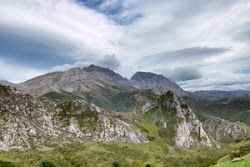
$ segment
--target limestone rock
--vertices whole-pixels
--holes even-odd
[[[211,147],[213,144],[209,137],[203,129],[202,124],[182,98],[181,98],[171,91],[169,91],[162,95],[150,104],[148,104],[143,107],[143,111],[146,112],[154,108],[157,109],[156,114],[159,114],[152,119],[152,123],[156,123],[160,125],[161,130],[159,132],[160,135],[179,147],[184,147],[188,148],[203,145]]]
[[[238,137],[246,135],[247,131],[247,130],[242,127],[241,125],[222,119],[218,117],[210,117],[210,119],[206,120],[204,123],[204,128],[205,130],[214,140],[222,142],[225,141],[229,141],[238,138]]]

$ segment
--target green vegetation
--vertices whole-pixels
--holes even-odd
[[[68,92],[62,91],[61,93],[55,92],[50,92],[43,95],[43,97],[46,97],[52,99],[62,100],[71,101],[69,100],[84,99],[81,97]]]
[[[237,98],[230,100],[227,102],[218,102],[211,104],[207,105],[207,108],[210,113],[214,116],[218,116],[231,121],[237,121],[244,122],[250,124],[250,99],[246,98]]]
[[[231,160],[229,161],[222,162],[215,165],[214,167],[249,167],[250,161],[250,154],[247,155],[243,157],[247,160],[232,163]]]
[[[215,101],[203,100],[199,99],[199,100],[193,97],[184,97],[184,98],[192,109],[199,119],[199,120],[203,122],[211,116],[221,117],[221,118],[229,120],[234,122],[238,121],[243,122],[250,124],[250,99],[248,98],[231,98],[233,99],[228,98],[220,99]]]
[[[150,92],[146,91],[122,91],[118,92],[116,87],[112,87],[108,89],[106,88],[102,88],[96,92],[75,94],[63,91],[60,93],[54,92],[50,92],[42,96],[52,99],[70,101],[78,99],[82,99],[90,103],[93,103],[98,106],[104,109],[108,110],[121,111],[125,112],[130,111],[134,109],[140,108],[142,106],[147,102],[148,102],[156,98],[156,95]]]
[[[212,148],[203,146],[195,148],[187,149],[176,148],[172,146],[165,140],[160,137],[158,133],[158,129],[157,125],[152,124],[152,127],[148,122],[157,115],[157,109],[154,109],[145,114],[142,120],[139,124],[149,131],[150,136],[154,137],[155,139],[145,144],[140,144],[118,143],[112,142],[108,143],[104,143],[88,141],[80,141],[73,138],[71,142],[58,139],[48,139],[48,141],[45,148],[40,151],[35,148],[23,151],[12,150],[7,153],[3,152],[0,152],[0,162],[9,162],[19,167],[40,167],[44,163],[58,167],[65,166],[70,167],[101,166],[110,167],[114,166],[114,161],[122,167],[145,167],[148,163],[152,167],[162,167],[166,166],[171,167],[207,167],[216,164],[219,159],[230,153],[243,145],[250,144],[250,141],[246,138],[239,142],[234,142],[226,144],[222,144],[222,149]]]
[[[11,162],[5,161],[1,161],[0,159],[0,167],[15,167],[15,164]]]

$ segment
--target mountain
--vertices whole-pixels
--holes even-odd
[[[204,130],[211,136],[214,140],[222,142],[226,142],[234,140],[240,137],[240,136],[244,136],[247,134],[247,130],[239,124],[235,123],[222,119],[218,117],[211,117],[203,123]]]
[[[39,147],[43,147],[45,142],[49,137],[54,138],[64,138],[68,140],[75,137],[80,139],[87,140],[111,142],[111,141],[131,143],[148,143],[149,133],[144,127],[145,123],[154,126],[156,125],[158,129],[156,136],[151,136],[154,138],[158,136],[172,144],[181,147],[193,147],[201,145],[212,146],[210,139],[202,129],[202,125],[184,101],[179,97],[170,91],[151,102],[149,106],[154,107],[144,107],[142,114],[124,113],[111,112],[103,110],[94,105],[91,105],[82,100],[68,101],[60,101],[50,100],[46,98],[30,95],[13,88],[0,85],[0,111],[1,116],[0,121],[1,126],[0,130],[1,134],[0,149],[5,150],[16,148],[22,149],[29,148],[33,145]],[[141,119],[145,118],[150,113],[150,121],[142,123]]]
[[[140,108],[143,104],[152,100],[159,94],[165,93],[168,89],[180,94],[184,92],[179,86],[163,76],[150,73],[151,74],[145,73],[147,77],[142,78],[138,78],[138,73],[136,74],[129,80],[109,69],[93,65],[88,66],[90,67],[80,68],[74,68],[64,72],[54,72],[39,76],[19,84],[14,84],[4,81],[0,81],[2,84],[16,87],[21,90],[33,95],[44,96],[53,99],[68,100],[81,99],[98,106],[107,110],[124,111],[134,111]],[[144,87],[137,87],[143,83]],[[142,72],[139,73],[144,76]]]
[[[185,91],[178,85],[172,81],[162,75],[158,75],[153,73],[147,72],[137,72],[132,76],[130,80],[130,84],[134,87],[138,89],[152,89],[153,92],[159,95],[164,93],[170,90],[176,93],[181,96],[185,94]]]
[[[20,84],[19,85],[25,88],[24,90],[29,93],[36,95],[48,97],[54,99],[82,99],[90,103],[93,103],[100,107],[108,110],[125,111],[129,111],[134,110],[142,105],[146,102],[150,101],[157,96],[147,91],[141,91],[134,88],[130,86],[119,83],[123,79],[120,75],[108,69],[92,65],[83,69],[78,68],[74,68],[69,70],[65,72],[55,72],[46,74],[32,79]]]
[[[0,166],[51,166],[112,166],[112,164],[119,164],[125,166],[145,166],[149,164],[153,166],[206,166],[213,165],[223,155],[231,150],[230,146],[225,144],[219,149],[212,148],[212,146],[221,147],[203,130],[204,125],[200,122],[184,100],[172,91],[170,91],[145,104],[142,108],[132,112],[116,112],[104,110],[94,105],[78,99],[70,101],[53,100],[43,97],[30,95],[13,87],[0,85]],[[246,144],[249,140],[249,133],[241,141]],[[234,147],[239,145],[241,142],[237,143],[233,143]],[[231,127],[232,133],[236,130]]]

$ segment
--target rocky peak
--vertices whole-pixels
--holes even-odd
[[[142,89],[152,89],[153,92],[160,95],[163,93],[164,93],[168,90],[169,90],[173,91],[179,95],[184,95],[185,93],[183,89],[178,85],[172,81],[162,75],[160,75],[148,72],[138,72],[132,76],[130,80],[131,85],[137,88]],[[164,90],[165,88],[165,91]]]
[[[102,67],[96,66],[92,64],[93,65],[88,66],[90,67],[85,67],[81,70],[88,72],[99,72],[103,73],[111,78],[115,81],[121,81],[125,80],[122,76],[117,73],[116,73],[108,68],[104,68]]]
[[[168,92],[160,96],[154,101],[145,105],[142,109],[145,114],[153,110],[158,110],[152,118],[152,123],[158,124],[160,129],[158,134],[163,138],[165,138],[174,144],[179,147],[188,147],[186,148],[193,147],[203,145],[212,146],[212,142],[208,136],[203,129],[202,124],[198,119],[193,112],[182,98],[181,98],[172,91],[168,91]]]
[[[131,80],[138,80],[136,81],[146,80],[154,78],[162,79],[165,77],[163,75],[159,75],[149,72],[136,72],[131,78]]]

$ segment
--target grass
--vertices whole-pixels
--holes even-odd
[[[228,161],[216,164],[214,167],[249,167],[250,165],[250,154],[247,155],[242,157],[246,158],[246,160],[233,163],[230,161]]]
[[[67,92],[64,91],[60,93],[56,92],[50,92],[43,95],[43,97],[48,97],[46,98],[61,100],[70,101],[78,99],[84,99],[82,98],[81,97],[68,92]]]
[[[45,151],[41,151],[34,149],[24,151],[12,150],[8,153],[4,152],[0,152],[0,162],[8,162],[14,164],[19,167],[41,167],[42,162],[49,162],[57,167],[61,166],[70,167],[90,166],[111,167],[113,162],[119,162],[122,166],[135,164],[140,167],[145,167],[147,163],[153,165],[156,167],[170,166],[175,167],[179,166],[198,167],[201,161],[206,161],[212,158],[224,155],[229,152],[228,148],[219,149],[206,147],[201,147],[189,149],[183,149],[173,148],[160,138],[157,139],[148,143],[144,144],[114,143],[116,142],[104,143],[88,141],[79,142],[73,140],[69,143],[65,141],[61,140],[56,141],[52,140],[46,147],[52,148]],[[60,146],[54,143],[61,143],[62,146]],[[171,149],[175,150],[171,153],[170,153]]]

